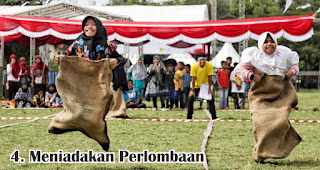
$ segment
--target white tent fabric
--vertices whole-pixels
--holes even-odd
[[[132,64],[136,64],[136,62],[137,62],[139,58],[139,54],[124,54],[123,57],[127,59],[129,59]]]
[[[221,68],[221,61],[226,61],[227,56],[228,57],[232,57],[232,64],[231,64],[233,67],[233,63],[238,62],[238,64],[240,60],[240,56],[234,48],[232,44],[230,43],[225,43],[222,48],[219,52],[210,62],[213,64],[214,68]]]
[[[31,13],[35,10],[48,10],[49,7],[64,4],[72,5],[76,8],[81,8],[96,11],[102,12],[108,14],[112,16],[124,17],[128,17],[133,21],[142,21],[146,22],[150,21],[155,22],[173,22],[196,21],[205,21],[209,20],[208,8],[207,5],[188,5],[166,6],[147,6],[143,5],[113,6],[88,6],[80,5],[64,2],[55,2],[49,3],[46,7],[39,5],[13,6],[0,6],[0,14],[9,15],[19,15],[27,12]],[[82,19],[81,15],[77,17],[70,17],[70,19]],[[104,17],[100,19],[105,20]],[[40,14],[36,16],[42,16]],[[60,18],[57,15],[56,18]]]
[[[166,22],[170,21],[171,22],[196,21],[205,21],[209,20],[208,8],[206,4],[201,5],[187,5],[165,6],[157,6],[135,5],[130,5],[128,6],[124,5],[120,6],[90,6],[86,7],[96,10],[112,12],[113,14],[129,16],[133,21],[141,21]]]
[[[176,54],[172,54],[167,57],[166,60],[169,59],[173,59],[177,61],[178,62],[183,62],[185,64],[190,64],[191,67],[195,62],[196,64],[196,60],[188,53],[179,54],[175,53]]]

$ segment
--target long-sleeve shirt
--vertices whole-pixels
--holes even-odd
[[[29,86],[27,92],[23,92],[22,88],[19,88],[18,92],[15,94],[15,100],[18,101],[31,101],[32,99],[31,89]]]
[[[56,103],[57,92],[56,92],[52,94],[50,94],[47,90],[45,97],[45,102]]]
[[[235,69],[236,74],[240,76],[243,80],[248,80],[252,74],[259,75],[260,77],[264,73],[258,70],[249,62],[244,63],[242,62],[237,65]],[[299,69],[298,64],[293,64],[289,69],[289,71],[292,71],[295,77],[299,72]]]
[[[13,76],[12,71],[12,66],[9,64],[7,64],[7,80],[10,81],[15,82],[19,82],[20,78],[21,77],[16,78]],[[22,71],[21,72],[21,68],[20,71],[19,75],[20,75]]]
[[[29,77],[30,77],[30,68],[28,65],[27,68],[24,70],[20,69],[22,70],[22,75],[21,73],[20,78]]]

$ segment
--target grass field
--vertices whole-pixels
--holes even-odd
[[[88,138],[80,132],[74,132],[61,135],[52,135],[47,133],[47,128],[51,120],[39,120],[33,122],[0,129],[0,169],[203,169],[202,164],[179,164],[139,163],[135,164],[125,163],[118,163],[118,150],[129,150],[132,152],[141,152],[146,149],[152,152],[167,152],[172,149],[178,152],[201,152],[201,145],[204,138],[203,134],[207,127],[208,122],[156,122],[113,120],[107,121],[109,138],[111,139],[110,151],[116,153],[116,159],[115,163],[107,164],[35,164],[28,163],[20,164],[10,161],[10,154],[15,150],[20,150],[20,157],[28,158],[28,154],[29,150],[36,149],[46,152],[57,152],[60,148],[65,152],[73,152],[78,149],[84,152],[91,149],[95,152],[103,152],[100,146],[93,140]],[[210,169],[320,169],[320,123],[293,123],[294,127],[303,138],[303,142],[297,146],[288,158],[281,160],[268,160],[266,164],[256,164],[251,158],[253,146],[253,141],[252,122],[214,122],[213,129],[206,149],[206,153]],[[314,107],[320,109],[320,94],[312,91],[305,91],[298,93],[300,111],[294,112],[290,115],[290,119],[316,120],[320,119],[320,111],[313,112]],[[169,118],[186,119],[186,111],[182,110],[164,111],[138,111],[128,110],[129,117],[136,118]],[[0,109],[0,117],[31,116],[47,116],[58,112],[62,109],[42,110],[6,110]],[[217,108],[217,115],[222,119],[251,119],[249,112],[231,112],[219,111]],[[195,110],[194,119],[208,119],[202,110]],[[28,120],[0,120],[0,126],[18,122],[25,122]],[[151,103],[147,103],[147,107],[151,107]]]

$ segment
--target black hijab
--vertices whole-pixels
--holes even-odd
[[[82,23],[82,27],[83,33],[76,39],[78,40],[80,45],[86,46],[89,51],[89,56],[91,56],[93,60],[96,60],[98,55],[100,54],[104,54],[106,48],[107,50],[108,46],[107,41],[108,37],[107,32],[101,21],[97,18],[92,16],[89,16],[85,17]],[[96,33],[94,37],[90,38],[85,35],[84,28],[88,19],[93,19],[96,25],[97,29],[96,28]]]

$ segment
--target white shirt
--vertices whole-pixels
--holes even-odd
[[[20,78],[19,76],[17,79],[13,76],[12,71],[12,66],[9,64],[7,64],[7,81],[15,82],[19,82]],[[23,74],[22,73],[22,70],[20,69],[19,75]]]
[[[231,93],[244,93],[245,91],[245,85],[240,76],[237,76],[235,73],[235,71],[232,71],[230,75],[231,86],[232,90],[231,88]],[[240,85],[242,81],[242,85],[240,91],[237,87],[236,83],[232,81],[236,81],[238,85]]]

